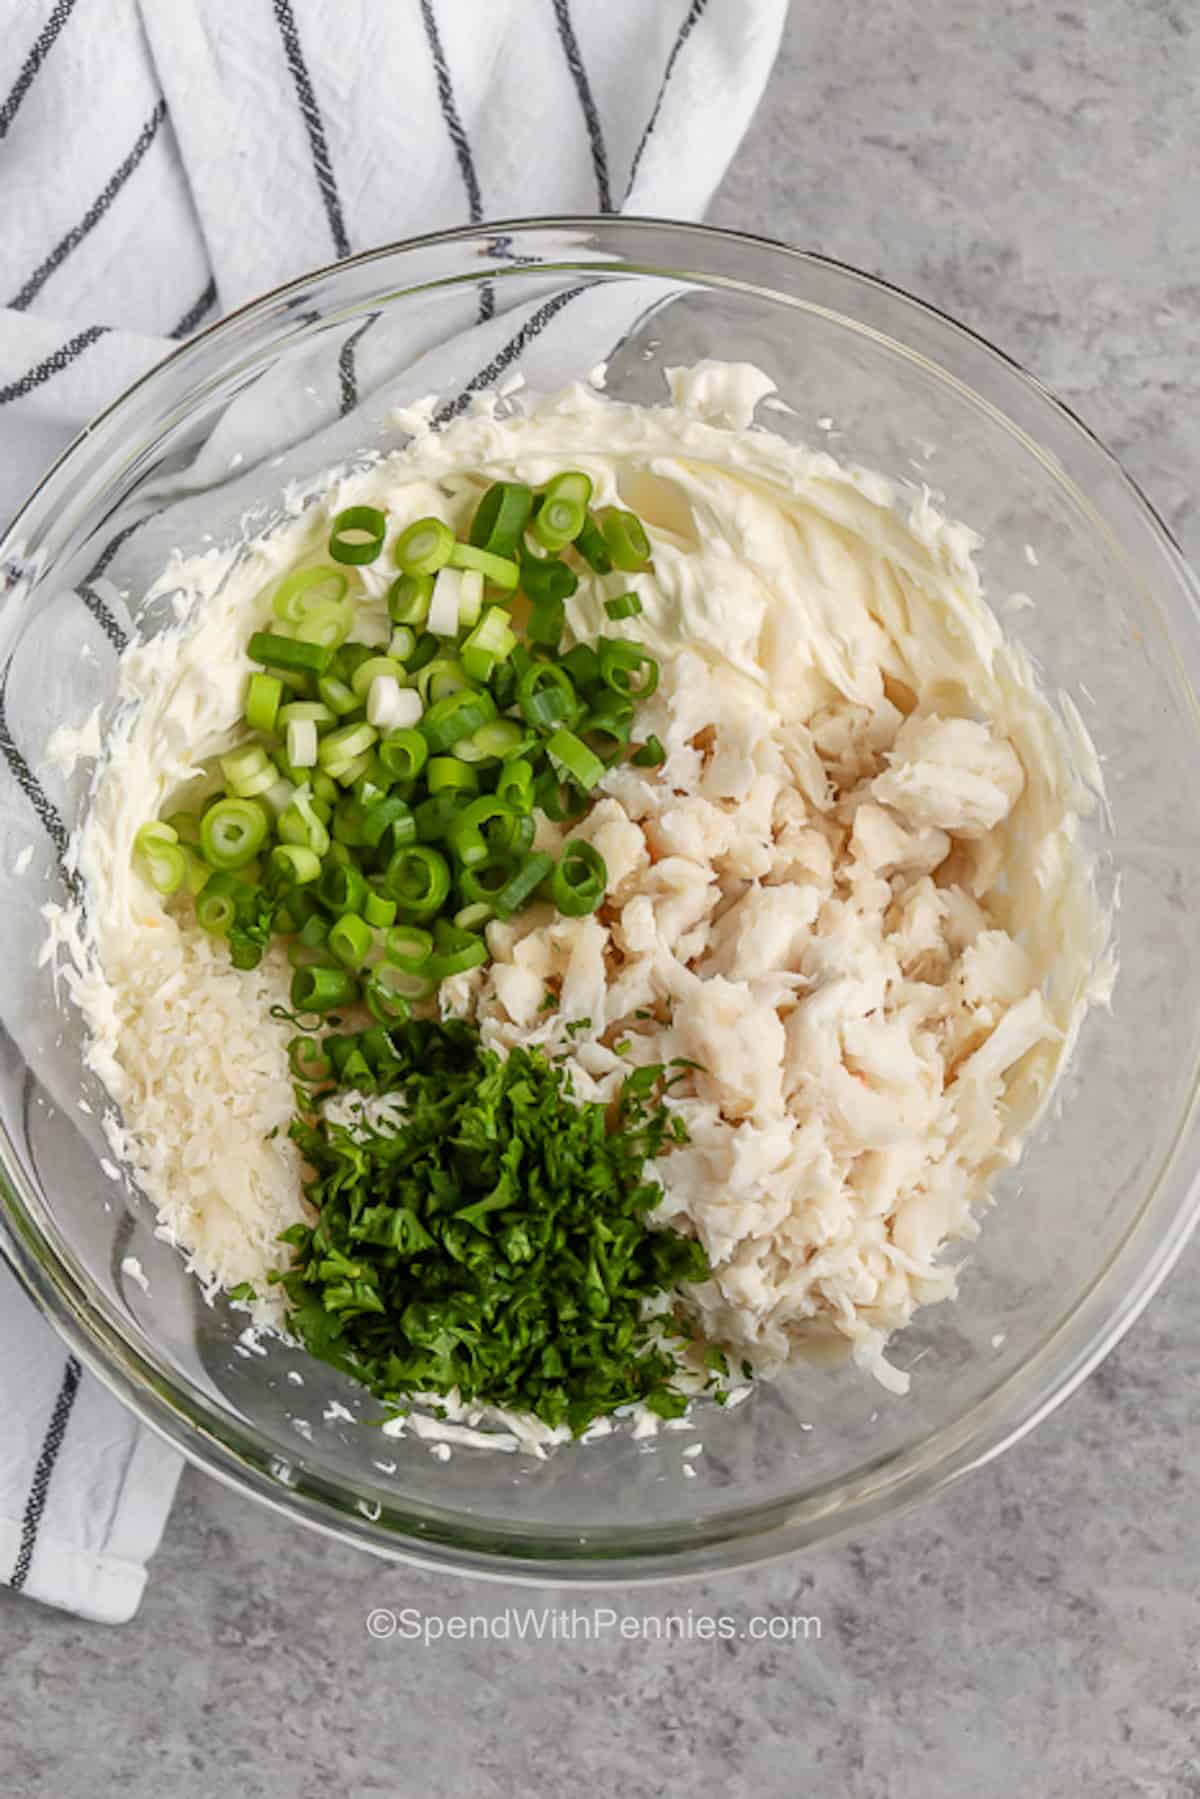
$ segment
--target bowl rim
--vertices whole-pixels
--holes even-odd
[[[1130,1328],[1173,1266],[1200,1218],[1200,1166],[1194,1169],[1132,1286],[1109,1297],[1105,1289],[1146,1213],[1178,1166],[1198,1112],[1199,1076],[1193,1083],[1173,1141],[1137,1214],[1087,1288],[1027,1357],[934,1435],[886,1453],[871,1471],[893,1470],[864,1494],[842,1490],[835,1519],[826,1510],[803,1516],[797,1503],[721,1508],[712,1532],[680,1531],[672,1544],[612,1554],[525,1553],[518,1538],[499,1540],[455,1526],[445,1537],[405,1518],[408,1535],[377,1530],[378,1512],[337,1503],[328,1481],[308,1471],[278,1470],[282,1458],[257,1455],[238,1427],[225,1434],[242,1440],[241,1452],[211,1430],[168,1390],[154,1368],[96,1307],[39,1229],[22,1192],[28,1184],[6,1132],[0,1128],[0,1253],[67,1346],[135,1415],[189,1461],[226,1485],[340,1540],[402,1562],[498,1580],[592,1586],[695,1577],[776,1560],[803,1548],[836,1543],[885,1517],[900,1515],[1015,1444],[1069,1396]],[[647,215],[555,214],[486,221],[413,236],[323,265],[249,299],[172,350],[131,382],[78,433],[44,473],[0,539],[0,563],[20,538],[22,523],[100,425],[113,419],[147,388],[238,324],[317,283],[425,248],[484,241],[501,233],[644,231],[752,246],[800,265],[829,269],[912,309],[983,353],[1052,412],[1107,464],[1165,548],[1194,615],[1200,617],[1200,588],[1167,523],[1114,453],[1079,416],[1018,361],[972,328],[898,285],[833,257],[760,234]],[[677,275],[720,287],[726,276],[628,262],[598,257],[579,264],[585,270]],[[1079,1340],[1050,1380],[1040,1365],[1073,1329]],[[934,365],[1019,434],[1023,428],[959,377]],[[740,1515],[773,1520],[749,1531],[728,1528]],[[575,266],[569,253],[544,266],[546,273],[563,273]],[[1083,1330],[1080,1314],[1099,1313]]]

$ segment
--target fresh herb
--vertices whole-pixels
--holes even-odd
[[[481,1047],[477,1030],[461,1021],[412,1020],[387,1032],[391,1087],[404,1087],[405,1112],[386,1128],[346,1127],[310,1117],[293,1123],[292,1137],[315,1172],[305,1191],[318,1216],[314,1226],[294,1225],[281,1238],[296,1251],[292,1268],[279,1277],[289,1300],[291,1326],[311,1353],[348,1372],[389,1403],[417,1391],[449,1392],[583,1430],[591,1418],[640,1399],[670,1417],[687,1403],[671,1384],[679,1364],[645,1315],[645,1302],[681,1283],[707,1278],[707,1258],[696,1240],[645,1223],[660,1191],[644,1170],[665,1141],[667,1115],[644,1094],[632,1099],[622,1129],[608,1131],[603,1105],[575,1103],[566,1077],[537,1053],[515,1048],[504,1061]]]
[[[592,1021],[588,1016],[568,1022],[565,1027],[566,1034],[572,1038],[584,1031],[591,1029]]]
[[[257,1299],[256,1291],[250,1282],[243,1281],[228,1289],[228,1297],[231,1301],[252,1302]]]
[[[547,990],[541,1002],[539,1010],[544,1012],[554,1010],[558,1007],[559,1001],[558,995],[551,991]]]

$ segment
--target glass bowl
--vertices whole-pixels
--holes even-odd
[[[707,1405],[695,1427],[640,1442],[618,1435],[539,1460],[460,1447],[444,1462],[411,1435],[396,1443],[344,1413],[379,1414],[355,1387],[281,1342],[242,1343],[244,1315],[205,1300],[175,1251],[156,1238],[150,1206],[105,1171],[97,1083],[82,1071],[78,1019],[55,1004],[48,970],[28,964],[5,977],[0,1115],[5,1248],[26,1286],[71,1346],[136,1412],[203,1468],[279,1511],[376,1551],[464,1571],[546,1579],[622,1581],[731,1567],[864,1528],[999,1453],[1068,1393],[1128,1327],[1178,1254],[1196,1215],[1200,969],[1190,897],[1200,876],[1197,586],[1159,519],[1110,455],[1029,376],[969,332],[886,284],[813,256],[733,233],[645,220],[559,219],[448,233],[359,257],[276,291],[201,335],[140,381],[81,436],[29,500],[3,545],[1,746],[30,806],[9,832],[71,829],[86,799],[87,769],[64,781],[45,756],[50,731],[114,696],[116,644],[167,622],[139,598],[176,545],[189,551],[269,520],[287,484],[357,453],[402,442],[391,411],[434,391],[453,414],[479,389],[520,375],[545,389],[606,363],[610,393],[649,404],[665,398],[664,368],[707,356],[760,363],[790,408],[759,414],[771,428],[942,496],[946,509],[984,534],[980,562],[989,596],[1055,691],[1077,705],[1102,759],[1109,801],[1082,830],[1106,897],[1121,889],[1114,1007],[1089,1014],[1063,1087],[963,1260],[960,1300],[925,1310],[892,1347],[912,1392],[894,1398],[849,1364],[797,1367],[734,1410]],[[37,908],[63,887],[48,855],[49,878],[5,866],[0,881],[15,941],[32,942]],[[1023,590],[1035,604],[1003,610]]]

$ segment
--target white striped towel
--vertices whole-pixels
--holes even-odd
[[[616,211],[693,218],[704,210],[757,104],[777,48],[787,0],[393,0],[111,0],[97,8],[69,0],[29,0],[11,12],[0,53],[0,211],[5,223],[0,320],[0,513],[4,521],[85,420],[181,339],[259,291],[359,250],[437,228],[540,213]],[[64,1350],[0,1265],[0,1582],[87,1617],[118,1622],[135,1612],[174,1491],[179,1461]],[[0,809],[9,867],[22,835],[53,822],[10,729],[0,694]],[[352,350],[342,376],[354,388]]]

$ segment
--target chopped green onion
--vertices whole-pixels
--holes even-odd
[[[553,766],[563,778],[569,778],[585,792],[589,792],[606,773],[604,762],[592,752],[581,739],[565,728],[561,728],[548,737],[546,750]]]
[[[552,898],[559,911],[568,916],[581,916],[594,912],[603,899],[607,885],[607,870],[603,859],[591,844],[580,840],[572,840],[565,845],[561,858],[554,870],[551,883]]]
[[[402,664],[388,656],[372,655],[359,664],[351,676],[350,685],[361,704],[365,702],[374,680],[383,675],[389,675],[402,685],[406,682],[407,676]]]
[[[427,627],[432,634],[442,638],[453,637],[459,629],[460,589],[463,576],[462,571],[448,567],[439,569],[435,582],[426,621]]]
[[[367,719],[370,725],[383,732],[412,728],[420,722],[424,709],[418,693],[413,689],[403,685],[393,675],[377,675],[372,682],[367,697]]]
[[[343,967],[306,966],[296,969],[291,984],[290,996],[293,1009],[300,1013],[323,1013],[338,1007],[349,1006],[358,996],[358,984],[351,973]]]
[[[330,836],[325,824],[315,810],[311,789],[305,786],[299,786],[291,804],[279,817],[276,828],[280,840],[309,848],[322,857],[329,852]]]
[[[321,860],[314,851],[305,846],[286,843],[276,845],[272,851],[269,862],[269,869],[276,879],[284,883],[302,885],[317,880],[321,872]]]
[[[410,1015],[410,1006],[407,998],[392,989],[387,968],[380,968],[373,971],[367,978],[364,991],[364,1001],[373,1018],[386,1027],[403,1023]]]
[[[388,591],[387,602],[389,615],[394,624],[415,626],[423,624],[427,618],[435,583],[430,575],[400,575]]]
[[[549,553],[557,553],[577,538],[587,519],[587,506],[592,494],[592,482],[588,476],[580,472],[568,472],[554,478],[547,486],[540,506],[532,522],[532,534],[539,544]]]
[[[329,727],[335,722],[335,713],[321,701],[299,700],[280,707],[277,719],[277,725],[285,731],[292,722],[312,722],[319,731]]]
[[[561,658],[560,665],[579,691],[585,691],[601,682],[599,655],[590,645],[580,644],[575,646]]]
[[[211,877],[212,871],[191,846],[186,844],[180,846],[183,855],[185,868],[185,884],[189,893],[194,897],[202,891]]]
[[[464,642],[460,654],[464,672],[472,681],[482,683],[488,679],[497,662],[508,658],[517,644],[517,637],[511,626],[508,614],[501,607],[488,607]]]
[[[269,735],[273,731],[283,692],[283,684],[277,677],[261,673],[253,673],[249,678],[244,713],[245,721],[252,729]]]
[[[459,815],[461,808],[461,796],[451,791],[444,791],[421,802],[414,807],[414,819],[417,829],[418,840],[422,842],[436,842],[444,840],[451,825]]]
[[[600,527],[590,513],[574,542],[574,548],[594,572],[604,576],[612,571],[613,562]]]
[[[558,649],[565,627],[565,606],[562,600],[552,600],[534,604],[531,608],[526,629],[527,638],[531,644],[553,650]]]
[[[374,942],[374,932],[364,918],[352,910],[341,914],[330,929],[328,940],[329,951],[345,966],[355,968],[362,966]]]
[[[484,494],[475,512],[469,532],[469,544],[499,557],[513,559],[533,509],[533,491],[524,484],[499,482],[492,485]]]
[[[530,724],[540,729],[552,729],[561,724],[572,724],[581,710],[571,679],[560,665],[549,663],[535,663],[522,676],[518,684],[517,699],[522,714]]]
[[[392,925],[396,916],[396,901],[375,890],[370,890],[367,895],[363,905],[363,917],[372,928],[382,929]]]
[[[377,741],[378,732],[366,722],[356,722],[341,727],[327,734],[321,741],[318,754],[321,765],[330,772],[334,779],[340,779],[337,770],[371,749]]]
[[[231,870],[244,867],[253,860],[266,838],[269,820],[265,811],[254,799],[227,798],[217,801],[204,815],[201,822],[201,847],[204,858],[211,867],[221,870]]]
[[[658,663],[641,644],[630,640],[602,638],[599,642],[599,664],[601,678],[611,689],[621,695],[637,699],[647,698],[657,689],[660,671]]]
[[[288,1045],[289,1066],[294,1077],[303,1083],[316,1084],[327,1080],[332,1070],[330,1060],[314,1037],[298,1035],[292,1038]]]
[[[323,904],[331,911],[338,915],[357,912],[361,907],[368,891],[366,878],[354,863],[330,860],[325,863],[320,875],[318,893]]]
[[[196,897],[195,908],[197,921],[203,929],[213,935],[227,936],[235,920],[238,898],[242,885],[231,872],[219,871],[211,875],[203,891]]]
[[[333,648],[314,642],[305,642],[268,632],[258,632],[251,636],[246,650],[250,658],[267,666],[304,673],[326,674],[333,659]]]
[[[415,925],[398,925],[387,932],[385,940],[385,954],[387,961],[410,973],[421,973],[433,951],[433,938],[429,932]]]
[[[568,599],[577,590],[578,578],[565,562],[554,556],[537,557],[523,553],[521,561],[521,588],[532,605],[536,607]]]
[[[426,974],[437,982],[458,975],[482,964],[487,958],[486,946],[481,938],[438,919],[434,926],[435,952],[426,965]]]
[[[479,778],[472,767],[455,756],[437,756],[430,760],[426,772],[426,780],[431,795],[448,790],[474,795],[479,789]]]
[[[531,764],[522,758],[515,758],[504,762],[497,778],[496,797],[520,814],[530,813],[533,807],[533,786],[534,772]]]
[[[451,879],[449,864],[439,852],[423,844],[401,847],[389,862],[383,878],[388,892],[397,900],[399,915],[408,920],[434,916],[450,893]]]
[[[328,710],[336,716],[343,717],[359,708],[359,700],[349,685],[335,676],[330,675],[321,678],[318,682],[318,691],[321,701]]]
[[[316,723],[308,719],[290,721],[286,729],[286,749],[288,760],[296,769],[315,768],[318,758],[318,740]]]
[[[517,753],[527,742],[526,732],[515,719],[500,718],[483,725],[469,737],[458,741],[454,747],[454,756],[470,763],[503,759]]]
[[[328,552],[336,563],[353,565],[368,564],[377,558],[382,548],[386,534],[386,515],[376,508],[364,505],[349,507],[338,513],[332,521]]]
[[[395,563],[404,575],[433,575],[447,563],[455,546],[454,534],[448,525],[435,517],[425,517],[409,525],[396,540],[393,552]]]
[[[414,649],[405,660],[405,665],[410,676],[416,675],[437,658],[441,647],[438,639],[430,632],[424,631],[417,639]]]
[[[517,845],[524,817],[495,795],[485,795],[465,806],[449,824],[447,836],[451,849],[464,867],[478,863],[497,851],[510,850]]]
[[[482,609],[484,590],[484,577],[478,570],[467,569],[460,572],[458,591],[458,631],[468,630],[478,622]]]
[[[178,844],[176,833],[172,827],[161,823],[153,823],[141,828],[135,838],[135,850],[144,862],[148,880],[158,893],[168,897],[184,884],[188,874],[188,863],[184,848]]]
[[[643,567],[650,558],[651,550],[649,541],[643,524],[632,512],[614,509],[606,513],[600,521],[605,545],[614,566],[621,571],[631,572]]]
[[[633,753],[630,761],[635,765],[641,767],[658,767],[666,760],[666,752],[659,738],[651,733],[642,746]]]
[[[469,736],[496,717],[496,706],[487,692],[467,688],[436,701],[425,714],[420,726],[432,752],[438,753],[452,748],[460,739]]]
[[[236,797],[246,799],[256,798],[275,785],[279,775],[261,745],[251,743],[220,758],[220,766],[228,786]]]
[[[609,690],[601,693],[578,727],[578,736],[608,765],[621,755],[631,736],[634,708],[632,702]]]
[[[416,841],[416,824],[408,804],[398,796],[386,796],[367,808],[361,830],[362,843],[369,848],[378,849],[389,835],[393,849]]]
[[[641,614],[643,609],[641,599],[636,592],[628,592],[605,602],[604,608],[607,615],[612,621],[618,621]]]
[[[272,596],[272,609],[276,617],[284,623],[298,624],[314,604],[325,602],[340,602],[346,594],[349,579],[338,569],[322,565],[297,571],[283,579]]]
[[[417,676],[417,689],[424,703],[428,705],[470,685],[460,662],[453,658],[439,656],[425,664]]]
[[[346,787],[352,787],[365,776],[369,774],[373,766],[373,753],[368,750],[346,762],[330,765],[329,772],[339,785]]]
[[[387,655],[403,665],[414,652],[417,641],[417,633],[411,625],[397,625],[391,630]]]
[[[505,590],[512,591],[519,587],[520,569],[517,561],[469,544],[456,543],[450,554],[449,565],[454,568],[477,571],[484,579]]]
[[[495,916],[495,909],[490,903],[481,901],[463,906],[454,915],[453,922],[457,928],[468,931],[477,931]]]
[[[524,906],[554,869],[553,859],[544,853],[538,852],[528,856],[516,868],[506,883],[494,896],[495,911],[500,918],[508,918]]]
[[[313,606],[295,629],[296,641],[336,650],[342,646],[354,622],[354,616],[350,607],[343,603],[326,603]]]
[[[378,745],[377,752],[380,761],[387,773],[397,780],[413,780],[420,774],[426,763],[429,752],[429,746],[424,736],[416,729],[406,729],[387,734]]]

